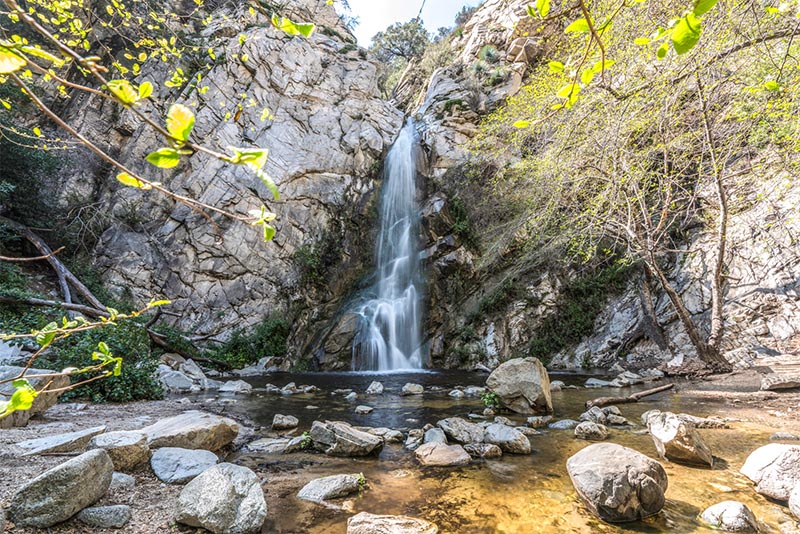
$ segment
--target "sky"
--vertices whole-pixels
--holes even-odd
[[[422,4],[422,0],[348,0],[353,15],[359,17],[360,22],[354,33],[360,46],[368,47],[372,37],[395,22],[405,22],[416,17]],[[429,31],[434,32],[440,27],[448,27],[453,26],[455,16],[465,4],[472,6],[479,4],[481,0],[426,0],[422,15],[423,22]]]

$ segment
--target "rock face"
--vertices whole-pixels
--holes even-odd
[[[60,393],[40,393],[34,400],[29,410],[17,411],[0,420],[0,429],[25,426],[31,417],[48,409],[57,402]],[[0,381],[13,379],[25,369],[21,367],[2,365],[0,369]],[[56,371],[40,369],[28,369],[25,374],[31,385],[35,388],[41,385],[41,379],[34,378],[36,375],[56,373]],[[51,382],[50,389],[59,389],[67,386],[71,383],[69,377],[65,375],[46,379]],[[10,382],[0,384],[0,393],[11,395],[15,389]]]
[[[180,494],[175,520],[186,525],[204,528],[216,534],[252,534],[260,532],[267,514],[267,507],[257,475],[247,468],[227,463],[222,463],[208,469],[189,483]]]
[[[307,484],[298,492],[297,497],[304,500],[315,502],[325,501],[329,499],[343,497],[358,492],[362,484],[363,478],[361,475],[353,474],[343,474],[330,476],[313,480]]]
[[[383,439],[366,432],[358,430],[343,422],[323,422],[316,421],[312,424],[310,435],[316,448],[332,456],[358,457],[379,453],[383,446]]]
[[[7,510],[8,518],[18,527],[31,527],[46,528],[70,518],[81,510],[96,502],[105,494],[111,482],[114,467],[110,457],[104,449],[90,451],[67,461],[41,474],[26,484],[12,497]]]
[[[440,531],[437,526],[425,520],[403,516],[376,515],[365,512],[362,512],[348,519],[347,530],[347,534],[436,534]]]
[[[165,447],[156,450],[150,459],[150,465],[158,479],[169,484],[185,484],[209,468],[217,464],[219,458],[212,452],[204,450],[191,450],[180,448]]]
[[[752,452],[748,457],[740,472],[746,476],[756,484],[756,492],[779,501],[787,501],[793,489],[800,484],[800,446],[775,443],[770,443]]]
[[[495,423],[485,428],[483,441],[486,443],[497,445],[506,453],[519,454],[531,454],[531,445],[526,435],[512,427]]]
[[[484,438],[484,429],[478,425],[457,417],[454,417],[441,420],[437,422],[437,426],[444,432],[448,439],[460,444],[482,443]]]
[[[77,517],[81,522],[89,526],[99,528],[120,528],[126,525],[130,520],[132,515],[129,505],[113,505],[111,506],[106,506],[87,508],[80,512]]]
[[[747,533],[755,533],[759,532],[759,524],[754,514],[745,504],[735,501],[724,501],[708,508],[702,512],[701,519],[706,523],[715,528],[726,532]]]
[[[151,449],[156,449],[162,447],[176,447],[190,449],[204,449],[212,451],[218,450],[230,443],[235,439],[239,431],[238,423],[230,419],[198,411],[189,411],[181,414],[158,422],[139,430],[147,436],[147,442]]]
[[[636,451],[619,445],[607,443],[589,445],[567,460],[567,469],[573,484],[580,498],[591,512],[602,520],[613,523],[640,520],[658,513],[664,505],[668,483],[666,473],[660,464]]]
[[[429,442],[421,445],[415,451],[416,458],[422,465],[440,467],[466,465],[470,463],[471,458],[461,445],[449,445],[439,442]]]
[[[648,418],[648,429],[660,456],[675,462],[693,465],[700,465],[713,466],[713,457],[710,449],[693,426],[672,413],[664,412]]]
[[[44,453],[69,452],[81,449],[89,442],[91,438],[106,431],[106,426],[99,426],[84,430],[29,440],[17,443],[16,446],[27,450],[24,454],[26,456]]]
[[[488,378],[486,384],[488,389],[497,395],[503,406],[515,412],[524,414],[551,413],[553,410],[547,371],[537,358],[523,358],[510,360],[496,368]]]
[[[134,470],[147,462],[150,458],[150,450],[147,443],[147,437],[144,433],[137,431],[118,431],[103,434],[93,437],[89,443],[88,448],[98,448],[106,450],[112,461],[116,471],[127,472]]]

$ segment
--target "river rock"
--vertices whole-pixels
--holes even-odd
[[[451,397],[456,399],[460,399],[465,397],[466,396],[464,392],[462,390],[458,389],[453,389],[447,394]]]
[[[496,394],[502,405],[515,412],[525,414],[548,413],[553,412],[549,378],[546,370],[540,361],[535,358],[529,357],[509,360],[496,368],[487,379],[486,385],[489,390]]]
[[[759,524],[754,514],[745,504],[735,501],[724,501],[710,507],[703,511],[700,517],[706,523],[714,528],[727,532],[746,533],[755,533],[759,532]]]
[[[667,475],[659,463],[632,449],[611,443],[600,443],[587,446],[567,460],[567,469],[572,482],[580,498],[591,512],[602,520],[613,523],[635,521],[649,517],[659,512],[665,504],[665,494],[668,484]]]
[[[105,506],[86,508],[77,515],[78,520],[90,527],[103,528],[120,528],[126,525],[132,517],[130,505],[112,505],[110,506]]]
[[[374,410],[371,406],[360,405],[355,408],[355,413],[361,415],[365,415],[370,413]]]
[[[374,515],[366,512],[362,512],[348,519],[347,528],[347,534],[437,534],[439,531],[437,526],[427,521],[404,516]]]
[[[415,454],[418,461],[425,466],[435,466],[439,467],[467,465],[471,460],[470,456],[461,445],[449,445],[442,443],[430,442],[432,443],[424,443],[415,450]]]
[[[461,418],[455,417],[445,419],[441,420],[436,423],[439,428],[443,431],[449,440],[462,444],[477,443],[482,443],[484,439],[484,429],[477,424],[469,422]]]
[[[92,438],[87,447],[91,449],[105,449],[112,460],[115,471],[129,472],[147,463],[150,457],[150,451],[145,434],[139,431],[117,431],[98,435]]]
[[[18,410],[0,420],[0,429],[25,426],[31,417],[42,412],[55,405],[61,393],[41,392],[34,398],[31,408],[27,410]],[[34,377],[38,375],[56,373],[56,371],[41,369],[29,369],[24,373],[33,388],[43,386],[42,380]],[[0,382],[14,378],[24,371],[23,367],[0,365]],[[70,378],[66,375],[60,375],[45,379],[51,384],[48,389],[53,390],[59,389],[69,386]],[[11,395],[16,389],[10,382],[0,383],[0,393]],[[5,398],[0,394],[0,399]]]
[[[289,415],[275,414],[272,424],[272,430],[288,430],[296,428],[299,424],[298,418]]]
[[[26,450],[23,456],[35,455],[44,453],[71,452],[84,448],[91,438],[106,431],[106,426],[98,426],[84,430],[61,434],[23,441],[16,444],[16,446]]]
[[[127,474],[119,472],[114,472],[112,475],[112,479],[109,487],[109,491],[130,491],[136,486],[136,482],[135,478]]]
[[[362,475],[354,474],[340,474],[316,479],[311,481],[307,484],[298,492],[297,497],[304,500],[315,502],[325,501],[329,499],[343,497],[358,492],[360,488],[365,482]]]
[[[206,375],[199,366],[192,359],[188,359],[179,366],[179,371],[181,372],[195,382],[199,382],[207,379]]]
[[[384,387],[382,383],[377,381],[373,381],[367,388],[365,393],[369,395],[381,395],[384,391]]]
[[[481,386],[468,386],[463,390],[465,395],[469,397],[478,397],[482,395],[486,392],[486,388]]]
[[[502,457],[503,452],[501,448],[495,444],[481,443],[472,443],[464,446],[465,451],[472,457],[474,458],[493,459]]]
[[[788,504],[790,511],[796,519],[800,520],[800,484],[797,484],[790,494]]]
[[[111,459],[105,450],[97,448],[69,460],[43,473],[21,487],[11,499],[7,511],[8,519],[18,527],[30,527],[47,528],[57,523],[67,520],[81,510],[95,503],[105,494],[111,482],[114,467]]]
[[[791,492],[800,482],[800,446],[776,443],[771,443],[757,449],[749,455],[740,472],[756,483],[756,492],[779,501],[788,501]]]
[[[147,436],[148,444],[152,450],[163,447],[177,447],[189,449],[201,449],[216,451],[232,442],[239,433],[239,425],[231,419],[199,411],[187,411],[182,414],[163,420],[140,430]]]
[[[591,422],[599,424],[605,424],[607,419],[607,415],[600,407],[594,406],[586,412],[582,413],[579,417],[579,421]]]
[[[693,426],[685,422],[673,413],[665,412],[653,416],[648,419],[648,429],[660,456],[675,462],[693,465],[702,465],[713,466],[713,457],[710,449]]]
[[[770,441],[800,441],[800,436],[792,433],[783,431],[780,431],[775,433],[770,436]]]
[[[406,383],[403,387],[401,391],[402,396],[414,395],[418,395],[423,394],[424,388],[422,385],[413,383]]]
[[[193,386],[195,385],[191,378],[190,378],[183,373],[172,369],[164,365],[159,365],[157,373],[157,379],[165,391],[169,393],[186,393],[192,391]]]
[[[601,441],[607,439],[608,435],[608,430],[604,425],[589,421],[584,421],[577,425],[574,430],[575,438],[593,441]]]
[[[250,384],[242,380],[236,380],[225,382],[219,389],[219,393],[247,394],[251,393],[253,388]]]
[[[584,388],[594,388],[611,387],[613,382],[598,379],[594,378],[589,378],[584,384]]]
[[[566,384],[562,381],[552,381],[550,384],[550,391],[553,392],[557,392],[562,391],[562,389],[566,387]]]
[[[553,417],[549,415],[545,416],[539,416],[529,417],[527,420],[527,425],[534,429],[539,429],[546,428]]]
[[[514,428],[501,424],[495,423],[486,427],[484,431],[483,442],[499,446],[504,453],[521,454],[531,454],[531,448],[530,442],[526,436]]]
[[[550,429],[559,430],[573,430],[578,426],[579,422],[574,420],[569,419],[566,419],[550,423],[546,426]]]
[[[268,454],[283,454],[288,452],[287,449],[291,443],[292,439],[288,438],[262,438],[249,443],[245,447],[245,449],[250,452]],[[293,439],[304,439],[301,435]]]
[[[357,393],[353,392],[349,392],[344,398],[346,400],[351,402],[355,401],[358,397]]]
[[[409,450],[413,451],[421,445],[423,444],[424,437],[425,431],[421,429],[410,429],[404,443],[404,447]]]
[[[447,444],[447,438],[444,432],[439,428],[431,428],[425,431],[423,442],[426,443],[440,443]]]
[[[150,459],[150,465],[158,479],[169,484],[185,484],[207,469],[218,463],[219,459],[214,453],[204,450],[192,450],[180,448],[164,447],[155,451]]]
[[[383,439],[366,432],[360,431],[343,422],[324,422],[316,421],[312,424],[310,435],[316,448],[332,456],[357,457],[379,453],[383,446]]]
[[[262,489],[255,473],[248,468],[227,463],[222,463],[208,469],[188,483],[179,496],[175,521],[191,526],[204,528],[216,534],[254,534],[260,532],[267,514],[267,507]]]

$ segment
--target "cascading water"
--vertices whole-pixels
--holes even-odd
[[[418,249],[419,223],[419,210],[416,203],[417,135],[413,121],[409,120],[390,150],[385,163],[381,207],[381,226],[377,244],[376,273],[377,281],[368,300],[361,305],[358,311],[362,318],[360,331],[354,340],[353,353],[353,370],[388,371],[422,369],[422,359],[420,337],[422,314],[422,282]]]

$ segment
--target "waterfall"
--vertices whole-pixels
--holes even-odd
[[[420,215],[416,200],[417,150],[417,135],[414,122],[409,120],[390,150],[385,163],[380,215],[381,223],[376,256],[376,282],[368,299],[357,309],[361,319],[360,331],[354,340],[353,351],[353,369],[383,371],[422,368],[421,333],[423,285],[420,269],[418,244]]]

